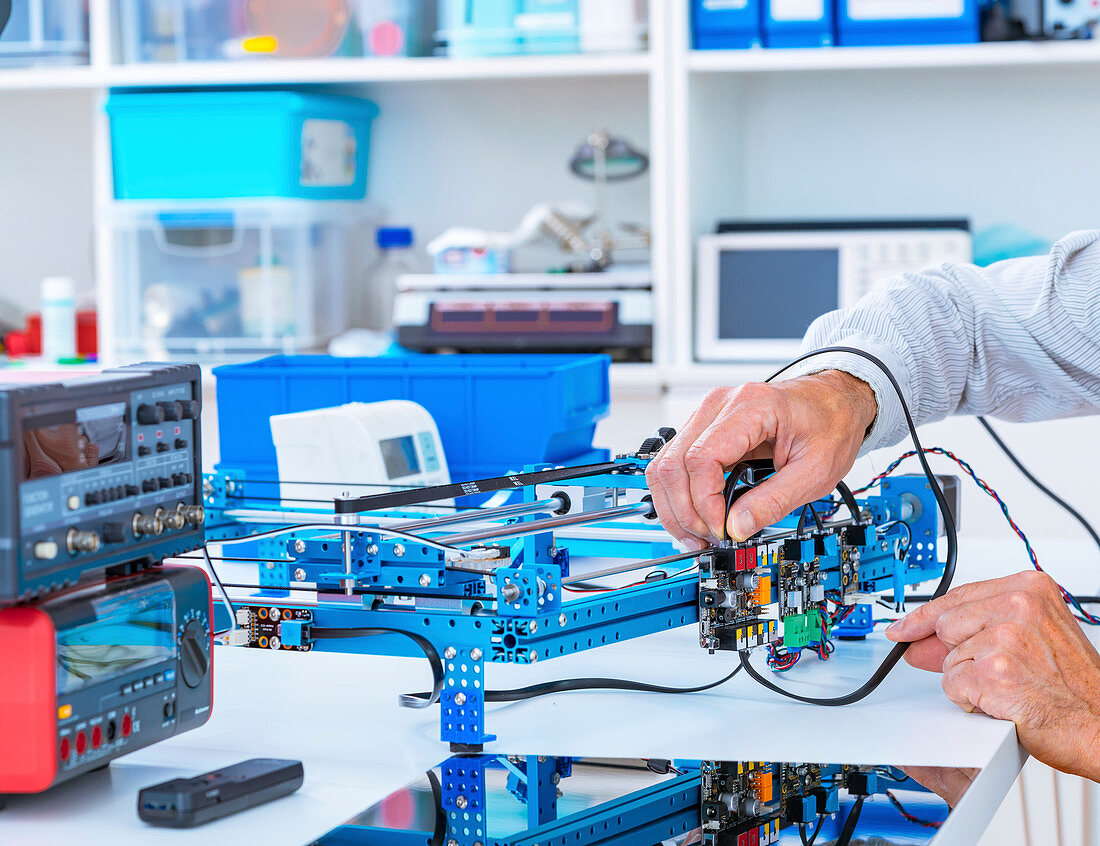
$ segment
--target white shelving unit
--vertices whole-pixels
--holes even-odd
[[[622,130],[648,149],[652,162],[646,184],[625,197],[622,207],[647,215],[654,232],[653,267],[658,320],[654,364],[614,367],[616,385],[631,391],[696,390],[713,383],[761,376],[765,365],[698,366],[691,359],[694,240],[723,216],[962,214],[994,222],[975,198],[990,195],[987,207],[1014,211],[1004,199],[1007,174],[1033,173],[1049,180],[1056,144],[1043,148],[1044,129],[996,126],[998,111],[1019,85],[1033,104],[1035,91],[1051,86],[1049,115],[1057,118],[1057,146],[1088,149],[1100,119],[1083,106],[1100,66],[1100,44],[1092,42],[983,44],[956,46],[715,51],[691,51],[688,0],[650,0],[650,50],[634,54],[529,56],[490,58],[329,59],[123,65],[113,62],[110,0],[91,0],[91,64],[81,67],[0,70],[0,109],[47,103],[92,105],[91,135],[71,143],[92,148],[91,195],[72,198],[90,209],[89,230],[112,200],[109,134],[101,103],[110,89],[288,84],[363,94],[384,106],[377,129],[392,138],[371,151],[371,200],[418,228],[421,242],[438,233],[445,213],[450,222],[492,226],[491,209],[510,222],[526,207],[563,190],[582,197],[584,189],[559,173],[570,140],[601,124]],[[100,281],[101,336],[108,345],[114,326],[108,285],[113,269],[110,239],[95,226],[94,277]],[[895,153],[905,122],[930,133],[926,149],[874,176],[870,186],[863,167]],[[963,148],[952,166],[951,136],[967,137],[989,117],[990,144],[979,158]],[[1047,181],[1039,195],[1066,220],[1088,226],[1083,199],[1065,203]],[[532,145],[498,181],[491,178],[504,150]],[[25,190],[0,199],[0,214],[13,213],[29,200]],[[434,150],[456,148],[451,160],[407,141],[431,136]],[[486,174],[482,183],[447,179],[458,168]],[[455,186],[453,198],[432,196],[431,185]],[[408,189],[401,180],[425,168],[428,176]],[[952,191],[952,173],[977,170]],[[1084,175],[1100,177],[1100,165],[1085,163]],[[877,112],[858,111],[863,101],[882,105]],[[30,265],[47,271],[49,255]],[[783,180],[786,172],[797,173],[798,185]],[[1036,204],[1020,192],[1019,207]],[[86,113],[73,118],[85,132]],[[837,155],[848,145],[861,153]]]

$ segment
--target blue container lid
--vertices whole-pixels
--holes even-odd
[[[380,227],[377,232],[376,238],[377,246],[381,249],[408,247],[412,246],[413,242],[413,232],[411,228],[405,227]]]

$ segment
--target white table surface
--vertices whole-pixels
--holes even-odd
[[[0,816],[0,842],[40,845],[228,843],[241,838],[271,846],[301,846],[448,757],[447,747],[438,740],[438,707],[416,712],[396,705],[399,692],[423,689],[430,676],[424,660],[317,653],[308,654],[216,648],[214,714],[208,725],[117,761],[108,769],[35,797],[13,797]],[[668,757],[981,767],[996,773],[957,810],[936,841],[966,843],[990,818],[1023,762],[1012,724],[960,711],[943,698],[937,677],[901,664],[868,700],[842,708],[812,707],[781,698],[741,676],[712,693],[673,696],[619,692],[581,692],[488,707],[487,725],[499,737],[486,752],[624,757]],[[161,830],[143,826],[135,814],[136,790],[170,777],[195,775],[248,757],[299,758],[305,765],[306,784],[293,796],[190,831]],[[730,653],[709,655],[697,646],[695,627],[687,627],[530,666],[488,666],[489,687],[516,686],[553,678],[594,675],[634,678],[672,685],[694,684],[720,678],[737,660]],[[826,665],[808,657],[782,683],[821,696],[851,690],[863,681],[888,646],[879,633],[864,643],[845,643]],[[1075,591],[1095,593],[1100,571],[1096,550],[1087,544],[1045,544],[1050,566]],[[1014,545],[998,542],[963,544],[959,582],[1021,569]]]

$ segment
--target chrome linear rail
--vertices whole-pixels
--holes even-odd
[[[555,495],[547,499],[531,503],[521,503],[493,508],[475,509],[442,516],[394,523],[389,527],[408,532],[441,527],[466,522],[476,522],[544,513],[553,513],[564,508],[567,504],[563,497]]]
[[[522,537],[574,525],[580,525],[618,518],[638,515],[648,517],[653,515],[654,511],[652,503],[647,501],[632,504],[584,512],[532,522],[514,524],[510,526],[490,528],[441,536],[434,539],[453,546],[472,543],[483,540]]]

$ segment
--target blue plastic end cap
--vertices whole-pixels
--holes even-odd
[[[376,239],[377,246],[381,249],[386,249],[408,247],[412,246],[413,242],[413,232],[411,228],[405,227],[380,227],[377,232]]]

